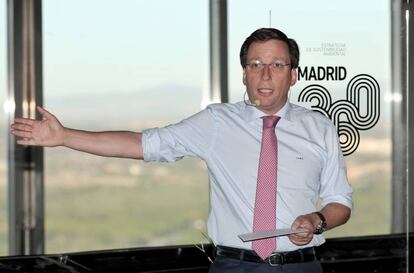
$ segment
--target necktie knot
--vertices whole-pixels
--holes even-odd
[[[281,117],[275,116],[264,116],[263,119],[263,128],[270,128],[274,129],[276,125],[280,118]]]

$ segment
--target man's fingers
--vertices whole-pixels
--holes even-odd
[[[30,138],[32,137],[32,133],[27,131],[12,131],[12,134],[16,136],[26,138]]]
[[[49,119],[55,117],[52,114],[43,108],[39,106],[37,106],[37,109],[38,111],[44,118]]]
[[[23,118],[15,118],[15,124],[24,124],[32,126],[33,125],[35,120],[31,119]]]
[[[307,232],[298,233],[297,235],[300,237],[302,237],[302,238],[310,236],[312,233],[312,232],[308,230]]]
[[[289,235],[289,237],[290,241],[297,245],[303,245],[307,244],[312,240],[313,234],[307,233],[299,233],[297,234],[293,234]]]
[[[16,142],[17,144],[27,146],[34,146],[35,144],[36,143],[32,140],[25,138],[24,139],[18,140]]]
[[[310,234],[310,232],[304,232],[300,233],[296,233],[291,235],[292,238],[298,239],[307,238]]]
[[[10,127],[14,130],[25,131],[32,131],[32,126],[24,124],[16,123],[18,124],[14,124]]]

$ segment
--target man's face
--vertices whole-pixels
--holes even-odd
[[[260,105],[256,107],[269,115],[274,114],[282,108],[288,99],[289,88],[295,84],[297,78],[295,69],[291,69],[291,65],[281,66],[276,69],[269,66],[265,65],[263,69],[259,71],[254,71],[248,64],[243,72],[243,82],[246,86],[247,91],[250,101]],[[288,45],[282,41],[273,39],[265,42],[253,42],[250,46],[247,53],[247,63],[256,63],[269,64],[273,63],[290,64],[290,61]]]

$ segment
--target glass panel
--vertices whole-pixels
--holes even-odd
[[[290,101],[307,107],[317,106],[317,101],[308,99],[322,90],[332,96],[331,102],[322,99],[325,109],[340,112],[338,124],[347,128],[338,131],[343,150],[347,155],[348,176],[354,190],[354,199],[355,207],[350,221],[345,225],[328,232],[326,236],[353,236],[390,233],[390,224],[391,148],[390,115],[390,73],[390,43],[391,39],[390,26],[390,0],[346,1],[327,1],[323,0],[307,1],[246,1],[231,0],[229,4],[229,59],[230,75],[229,84],[231,101],[239,101],[243,99],[244,87],[242,83],[242,72],[238,56],[241,45],[246,37],[257,28],[270,26],[278,28],[297,41],[301,50],[301,57],[298,83],[291,89]],[[350,120],[346,118],[346,112],[357,108],[357,114]],[[356,98],[347,97],[347,89]]]
[[[1,111],[6,114],[1,114],[0,123],[0,147],[2,147],[0,155],[0,243],[0,256],[6,255],[8,242],[7,235],[7,163],[7,146],[8,122],[6,112],[6,106],[5,102],[7,93],[7,60],[6,43],[7,39],[6,18],[6,1],[0,1],[0,91],[0,104],[2,108]]]
[[[177,1],[160,0],[154,1],[61,1],[47,0],[43,2],[44,42],[44,97],[46,108],[56,115],[65,126],[89,130],[124,130],[139,131],[144,128],[168,125],[200,110],[202,92],[206,77],[208,45],[207,1]],[[173,164],[146,163],[130,160],[98,157],[62,148],[45,149],[46,213],[46,249],[48,253],[98,249],[120,248],[150,245],[166,245],[196,243],[202,241],[208,210],[208,182],[206,169],[203,162],[193,159],[186,159]]]

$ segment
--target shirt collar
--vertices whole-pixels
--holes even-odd
[[[247,105],[245,105],[243,113],[246,121],[249,122],[259,119],[268,114],[266,114],[257,108],[253,106]],[[292,115],[291,110],[292,106],[288,100],[285,104],[275,115],[280,117],[283,120],[290,123],[292,122]]]

